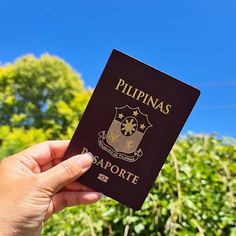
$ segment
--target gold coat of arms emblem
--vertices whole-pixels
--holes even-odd
[[[115,107],[115,115],[113,120],[108,131],[102,131],[98,133],[98,143],[101,148],[106,151],[115,158],[122,159],[126,161],[133,162],[135,161],[143,155],[143,151],[139,146],[146,132],[153,125],[149,121],[147,114],[142,113],[139,107],[133,108],[128,105],[121,107]]]

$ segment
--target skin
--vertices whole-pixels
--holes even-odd
[[[58,212],[66,207],[84,204],[90,204],[94,203],[100,199],[102,194],[94,191],[94,190],[81,184],[75,180],[87,171],[92,166],[93,157],[91,153],[74,156],[62,162],[63,156],[68,146],[69,141],[48,141],[33,146],[19,153],[4,159],[0,163],[0,235],[9,236],[21,235],[28,236],[33,236],[40,235],[44,221],[48,219],[52,214]]]

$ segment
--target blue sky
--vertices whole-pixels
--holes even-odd
[[[18,57],[28,53],[33,53],[38,56],[45,52],[62,57],[77,70],[81,73],[86,86],[94,87],[113,47],[120,50],[175,77],[200,89],[202,93],[197,105],[186,124],[183,133],[190,131],[197,133],[209,133],[216,132],[221,136],[231,136],[236,137],[236,50],[236,0],[221,1],[215,0],[171,0],[101,0],[97,1],[63,0],[0,0],[0,63],[12,62]]]

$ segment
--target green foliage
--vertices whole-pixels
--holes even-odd
[[[90,206],[82,206],[70,208],[54,216],[45,224],[44,228],[43,235],[53,236],[60,235],[79,235],[83,236],[90,235],[166,235],[235,235],[236,227],[236,142],[223,139],[218,139],[214,136],[199,136],[189,135],[184,138],[181,138],[175,146],[164,165],[141,210],[135,212],[124,206],[106,197],[102,201]]]
[[[46,140],[47,138],[47,132],[41,129],[32,128],[28,130],[26,130],[23,128],[15,128],[11,129],[7,126],[4,126],[0,127],[0,139],[1,143],[0,154],[0,160],[5,157],[16,153],[32,145]]]
[[[189,135],[178,140],[161,171],[141,210],[136,212],[106,197],[102,201],[90,206],[80,206],[67,209],[55,215],[45,224],[42,235],[52,236],[81,235],[79,236],[95,235],[99,236],[113,235],[117,236],[124,235],[147,235],[151,236],[158,235],[182,236],[189,235],[225,235],[236,236],[236,140],[220,139],[213,135],[209,136]],[[0,159],[17,152],[35,143],[53,138],[65,139],[71,136],[84,110],[93,91],[84,89],[80,76],[59,58],[45,55],[38,59],[31,55],[19,59],[15,63],[0,67]]]
[[[91,90],[84,90],[79,74],[72,70],[70,66],[60,59],[46,54],[37,59],[32,55],[28,55],[20,58],[15,63],[0,67],[0,111],[1,117],[0,122],[0,126],[7,125],[10,127],[23,127],[26,129],[33,127],[45,130],[50,130],[48,138],[58,138],[64,135],[68,137],[68,132],[71,133],[71,128],[74,129],[84,110],[91,94]]]

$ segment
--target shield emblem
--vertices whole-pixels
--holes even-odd
[[[113,148],[117,152],[121,152],[127,154],[131,154],[136,152],[141,141],[144,135],[148,128],[152,127],[152,126],[148,119],[148,115],[141,112],[139,107],[133,108],[127,105],[122,107],[116,107],[115,109],[116,111],[115,116],[108,131],[106,136],[106,140],[107,144]]]

